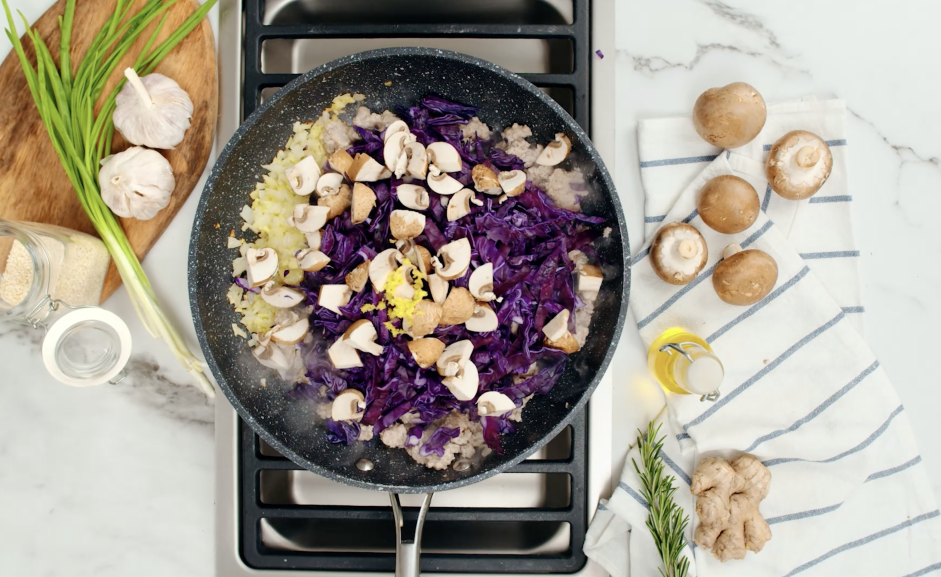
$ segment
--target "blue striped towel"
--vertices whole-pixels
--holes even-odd
[[[654,224],[688,221],[704,235],[711,255],[705,268],[692,283],[680,287],[664,284],[651,269],[646,245],[633,258],[631,308],[643,342],[648,345],[668,327],[682,326],[705,338],[725,364],[726,374],[717,403],[701,402],[698,396],[669,395],[661,432],[667,435],[662,456],[678,486],[677,501],[690,515],[689,544],[697,523],[694,498],[689,492],[690,477],[701,458],[750,452],[762,460],[772,473],[771,491],[760,507],[774,534],[763,550],[740,561],[719,562],[708,552],[690,545],[686,551],[692,562],[691,577],[778,577],[835,575],[909,577],[941,571],[941,518],[905,413],[894,388],[853,323],[858,294],[855,265],[836,275],[818,254],[853,249],[848,210],[815,215],[816,205],[842,205],[846,202],[788,202],[773,195],[751,229],[736,235],[720,235],[702,223],[695,209],[696,194],[705,181],[720,174],[740,175],[760,190],[766,189],[760,156],[739,149],[696,161],[698,168],[665,211],[648,186],[666,186],[667,177],[644,175],[648,215],[664,215]],[[645,524],[648,511],[630,460],[640,458],[632,448],[619,485],[595,515],[584,551],[613,575],[656,576],[660,560]],[[733,242],[770,253],[780,267],[777,285],[765,299],[750,307],[730,306],[717,299],[710,276],[725,246]],[[834,146],[834,176],[814,198],[848,197],[839,144]],[[843,126],[843,102],[817,102],[818,125],[802,124],[804,128]],[[770,142],[791,128],[775,121],[775,106],[763,134]],[[675,169],[680,163],[651,164],[643,155],[644,171]],[[842,141],[842,132],[820,134],[830,140]],[[807,102],[798,107],[813,121]],[[658,158],[686,158],[665,153]],[[844,232],[828,236],[834,228]],[[653,120],[641,128],[652,129]],[[829,228],[815,235],[814,229]]]

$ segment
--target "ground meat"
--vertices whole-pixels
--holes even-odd
[[[519,422],[522,422],[522,412],[525,407],[529,401],[533,398],[533,394],[530,395],[522,399],[522,406],[516,409],[510,413],[507,417],[508,420]]]
[[[463,140],[466,142],[472,140],[475,136],[483,140],[487,140],[491,138],[491,131],[488,125],[480,121],[478,117],[474,116],[470,120],[469,122],[461,127]]]
[[[576,310],[575,315],[576,331],[574,336],[580,348],[584,346],[588,336],[590,324],[594,309],[594,302],[598,293],[593,292],[589,293],[579,293],[579,295],[585,302],[585,306]]]
[[[385,110],[380,114],[371,112],[370,109],[364,106],[360,106],[357,110],[355,117],[352,120],[352,125],[371,130],[384,131],[390,124],[400,119],[389,111]]]
[[[351,127],[340,119],[329,120],[325,125],[322,140],[328,154],[331,154],[337,150],[349,148],[352,142],[360,139],[358,133]]]
[[[357,441],[367,441],[371,440],[374,436],[374,427],[369,425],[362,425],[360,431]]]
[[[534,185],[544,190],[549,197],[561,208],[577,211],[579,210],[579,193],[584,190],[585,181],[583,173],[578,169],[568,171],[556,167],[540,166],[533,166],[527,169],[527,175]]]
[[[317,416],[323,419],[331,418],[332,414],[332,404],[328,402],[321,403],[316,403],[316,410]]]
[[[504,130],[502,134],[505,141],[505,146],[504,150],[509,154],[513,154],[521,159],[526,167],[531,167],[543,149],[543,145],[533,145],[525,138],[532,137],[532,130],[527,126],[522,126],[514,123],[512,126]]]
[[[465,458],[469,458],[475,454],[478,447],[484,446],[483,431],[481,424],[470,421],[466,414],[454,411],[425,428],[420,442],[416,446],[406,448],[407,453],[418,463],[437,470],[445,470],[454,460],[455,456],[459,455]],[[454,428],[460,428],[459,435],[444,445],[444,454],[440,457],[433,452],[428,457],[420,455],[420,448],[439,427]]]
[[[568,255],[569,259],[572,260],[576,267],[576,274],[580,268],[589,263],[588,257],[581,251],[576,249],[569,252]]]
[[[406,426],[400,423],[397,423],[383,430],[379,435],[382,442],[387,446],[391,448],[404,448],[407,437],[407,431]]]

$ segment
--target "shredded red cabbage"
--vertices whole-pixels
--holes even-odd
[[[419,454],[426,457],[433,453],[439,457],[443,457],[445,452],[445,444],[452,439],[457,437],[460,433],[460,429],[456,428],[451,428],[439,427],[419,449]]]

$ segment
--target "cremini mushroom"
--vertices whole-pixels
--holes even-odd
[[[327,285],[322,285],[319,292],[318,301],[319,306],[327,309],[337,314],[340,314],[340,308],[348,304],[352,296],[352,290],[345,284],[329,284]]]
[[[295,255],[298,263],[298,267],[306,272],[316,272],[323,269],[330,262],[330,258],[321,251],[307,248],[299,250]]]
[[[603,279],[603,275],[601,269],[594,265],[586,265],[581,266],[577,273],[577,278],[576,291],[583,293],[597,293],[600,289]]]
[[[422,274],[426,274],[430,271],[432,266],[431,261],[431,255],[429,251],[422,246],[417,244],[411,239],[396,241],[395,246],[402,254],[406,258],[410,260]]]
[[[407,210],[392,210],[390,218],[390,232],[393,238],[400,240],[413,238],[423,233],[426,219],[425,215],[415,211]]]
[[[322,230],[317,230],[310,233],[305,233],[305,237],[309,248],[316,250],[320,250],[322,241]]]
[[[555,140],[549,143],[545,147],[535,160],[535,164],[545,166],[556,166],[566,159],[571,150],[571,140],[563,133],[556,133]]]
[[[736,245],[727,252],[731,253],[716,265],[713,275],[713,286],[720,299],[729,304],[744,306],[755,304],[768,295],[775,285],[778,274],[778,268],[774,259],[766,253],[756,249],[742,250]]]
[[[292,214],[288,219],[288,225],[293,226],[303,233],[312,233],[320,230],[326,224],[330,211],[329,207],[325,207],[305,204],[299,204],[294,206]]]
[[[351,189],[346,183],[340,185],[338,193],[319,198],[317,204],[328,208],[327,220],[331,220],[336,217],[344,213],[351,205]]]
[[[366,282],[369,278],[369,269],[371,261],[367,260],[355,267],[355,268],[345,276],[345,282],[350,289],[354,292],[361,292],[365,287]]]
[[[343,184],[344,178],[342,174],[334,172],[324,173],[318,180],[316,190],[318,197],[323,197],[333,195],[338,193],[341,185]]]
[[[517,408],[513,401],[509,397],[502,393],[495,391],[489,391],[480,395],[476,402],[479,416],[498,417],[513,411]]]
[[[708,257],[708,251],[706,243],[702,236],[696,228],[686,223],[670,223],[659,230],[651,246],[650,251],[651,266],[657,275],[666,282],[676,285],[684,285],[692,281],[705,265]]]
[[[428,209],[430,205],[430,199],[427,191],[424,187],[414,184],[400,184],[395,189],[396,195],[400,203],[407,208],[420,211]]]
[[[718,232],[725,234],[735,234],[746,230],[755,222],[761,209],[758,195],[754,188],[744,179],[731,175],[721,175],[708,180],[701,190],[698,200],[698,212],[703,221],[710,227]]]
[[[406,331],[411,337],[416,338],[423,337],[433,332],[438,326],[443,314],[442,306],[427,299],[423,299],[416,304],[414,314],[410,320],[406,319],[407,323],[407,327]],[[405,322],[402,323],[404,328]]]
[[[407,160],[406,165],[405,175],[412,178],[425,179],[427,175],[428,167],[428,156],[425,148],[420,142],[411,142],[406,145],[405,150],[405,155]],[[402,175],[396,174],[397,178]]]
[[[709,143],[719,147],[728,149],[742,146],[753,140],[759,134],[765,123],[767,114],[765,102],[756,89],[746,83],[736,82],[720,88],[710,88],[699,96],[693,108],[692,118],[695,129],[700,136]]]
[[[411,142],[416,141],[416,137],[407,131],[399,131],[388,137],[385,141],[383,149],[383,156],[387,169],[391,171],[396,171],[396,167],[401,157],[403,165],[402,169],[403,173],[408,158],[404,158],[405,146]]]
[[[370,187],[360,182],[355,182],[352,190],[351,209],[351,223],[356,224],[365,222],[372,210],[375,206],[377,197]]]
[[[542,330],[545,336],[551,340],[560,340],[568,331],[568,325],[570,318],[570,311],[566,309],[563,309],[544,325]]]
[[[453,222],[470,214],[471,208],[470,206],[472,199],[475,199],[473,190],[464,188],[449,199],[447,206],[447,219]]]
[[[506,196],[510,197],[517,196],[523,192],[525,188],[527,178],[525,172],[518,170],[500,172],[498,176],[499,183]]]
[[[264,366],[275,369],[282,370],[287,370],[292,367],[295,356],[295,347],[284,346],[272,342],[266,337],[263,342],[251,350],[254,357]]]
[[[276,343],[284,345],[293,345],[302,341],[308,333],[309,329],[309,320],[305,317],[296,317],[289,323],[279,324],[272,328],[270,335],[271,340]]]
[[[328,357],[335,368],[339,370],[362,367],[362,362],[356,349],[350,346],[349,342],[341,337],[327,350]]]
[[[471,246],[467,238],[462,238],[442,246],[437,255],[432,261],[436,274],[442,279],[448,281],[458,278],[464,275],[470,263],[471,251]]]
[[[566,332],[559,340],[553,340],[544,336],[543,343],[546,347],[560,350],[568,354],[571,354],[578,351],[580,347],[577,340],[570,332]]]
[[[440,321],[440,325],[445,326],[455,325],[464,323],[473,316],[476,304],[477,304],[472,294],[466,288],[460,287],[454,287],[449,293],[445,301],[441,306],[442,310],[442,315]]]
[[[339,393],[334,400],[331,406],[331,419],[334,421],[358,421],[362,419],[366,405],[363,393],[358,390],[347,388]]]
[[[304,293],[296,289],[279,285],[273,280],[269,280],[262,288],[260,294],[262,299],[269,304],[278,308],[289,308],[301,303],[306,299]]]
[[[445,348],[445,344],[438,339],[429,337],[430,338],[421,338],[409,341],[408,348],[417,364],[424,369],[428,368],[435,364],[440,357]]]
[[[503,191],[497,175],[491,168],[482,164],[473,167],[472,172],[472,177],[476,191],[490,195],[500,195]]]
[[[246,282],[253,288],[261,286],[265,284],[272,279],[279,269],[279,264],[277,252],[272,248],[267,248],[259,249],[249,248],[246,253],[247,273]]]
[[[456,375],[446,377],[441,381],[455,397],[461,401],[467,401],[471,400],[476,396],[479,386],[479,376],[477,368],[474,364],[468,360],[461,367]]]
[[[315,159],[311,156],[306,156],[293,166],[285,171],[285,176],[291,189],[296,195],[303,196],[308,196],[315,190],[317,182],[321,175],[321,171]]]
[[[447,346],[442,352],[436,362],[436,366],[438,374],[445,377],[456,375],[464,364],[468,362],[473,352],[473,343],[469,340],[460,340]]]
[[[401,259],[403,255],[397,249],[393,248],[378,253],[368,266],[368,275],[373,286],[373,290],[377,293],[384,290],[387,278],[394,271],[398,268],[398,263]]]
[[[373,182],[390,177],[393,173],[366,153],[357,153],[353,160],[352,164],[348,170],[347,175],[351,180],[359,182]]]
[[[460,171],[462,167],[462,162],[458,151],[450,144],[446,142],[433,142],[427,146],[426,151],[430,166],[434,166],[437,170],[443,173],[454,172]]]
[[[442,173],[437,175],[429,174],[427,178],[427,182],[430,189],[435,192],[442,195],[452,195],[464,188],[460,182],[449,175],[444,173]]]
[[[378,356],[382,354],[384,350],[382,346],[375,342],[378,337],[377,331],[371,321],[364,319],[359,319],[349,326],[343,335],[343,339],[347,340],[349,345],[353,348],[370,354],[374,356]]]
[[[492,263],[484,263],[473,271],[468,282],[468,288],[476,300],[488,302],[494,300],[496,296],[493,291],[493,267]]]
[[[449,284],[447,280],[445,280],[436,274],[430,274],[428,277],[429,290],[433,300],[439,304],[443,304],[448,296]]]
[[[472,332],[488,332],[497,330],[499,324],[497,315],[493,310],[490,305],[479,303],[475,305],[472,316],[464,322],[466,329]]]
[[[328,163],[331,168],[337,172],[345,175],[353,163],[353,157],[344,149],[340,148],[333,153],[328,159]]]
[[[766,166],[766,175],[771,188],[779,195],[790,200],[802,200],[814,195],[823,185],[829,177],[832,167],[832,156],[829,148],[825,141],[815,134],[805,131],[793,131],[786,134],[774,143],[768,156]]]
[[[389,139],[394,135],[401,132],[409,133],[409,127],[404,121],[399,119],[392,122],[385,130],[383,134],[383,138],[384,142],[388,142]]]

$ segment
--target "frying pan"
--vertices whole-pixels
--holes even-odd
[[[421,524],[434,491],[453,489],[492,477],[525,459],[558,434],[585,405],[598,384],[616,348],[627,310],[630,277],[628,236],[624,216],[609,174],[585,133],[553,100],[526,80],[494,64],[462,54],[423,48],[397,48],[364,52],[330,62],[295,79],[259,107],[235,133],[217,160],[202,194],[192,233],[188,263],[190,302],[200,344],[218,384],[239,415],[257,434],[283,455],[312,472],[349,485],[390,492],[399,532],[402,518],[397,493],[428,493],[421,510],[415,542],[403,544],[400,536],[398,574],[417,574]],[[403,450],[390,450],[377,440],[348,446],[330,444],[309,403],[294,401],[284,394],[291,386],[255,360],[244,340],[233,335],[231,325],[239,321],[225,295],[231,284],[232,251],[225,248],[229,230],[241,230],[240,211],[263,172],[263,168],[291,136],[293,122],[315,120],[337,94],[363,92],[370,107],[378,111],[413,105],[429,93],[480,108],[479,118],[493,128],[519,123],[531,127],[534,142],[550,142],[559,131],[567,134],[572,142],[571,158],[585,171],[590,192],[582,199],[582,212],[606,217],[610,233],[596,244],[606,276],[595,307],[587,345],[567,359],[563,374],[548,395],[534,397],[528,404],[517,432],[503,437],[504,455],[491,454],[467,470],[432,470],[415,463]],[[263,377],[268,386],[258,386]]]

